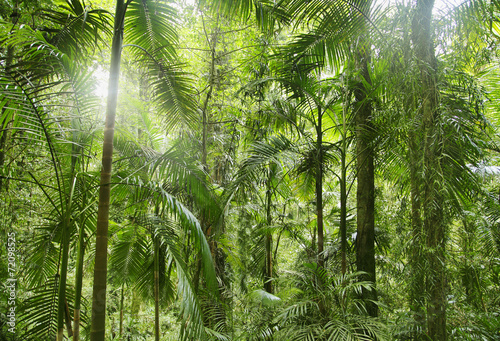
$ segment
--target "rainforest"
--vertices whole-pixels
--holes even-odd
[[[500,340],[500,0],[0,0],[0,337],[0,341],[124,340],[277,341],[393,341]]]

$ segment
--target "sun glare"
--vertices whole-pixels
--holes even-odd
[[[109,73],[104,70],[100,67],[95,71],[94,75],[95,79],[95,86],[94,94],[99,97],[104,98],[107,96],[108,90],[108,81]]]

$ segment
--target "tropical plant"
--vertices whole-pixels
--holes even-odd
[[[55,279],[52,284],[57,287],[57,304],[49,306],[37,304],[28,308],[32,304],[28,300],[26,309],[33,309],[24,320],[32,338],[52,335],[57,330],[57,338],[62,340],[64,327],[64,315],[67,311],[67,301],[66,297],[68,261],[71,240],[75,233],[75,222],[79,222],[80,236],[84,230],[91,230],[92,219],[87,218],[93,213],[86,198],[93,196],[88,184],[89,177],[84,174],[88,171],[88,160],[86,156],[92,147],[93,134],[81,135],[81,128],[92,131],[92,112],[98,103],[92,98],[89,74],[85,72],[87,56],[83,52],[96,46],[96,31],[107,32],[106,12],[101,10],[88,10],[77,0],[62,5],[58,9],[42,8],[39,20],[51,19],[53,26],[46,34],[15,22],[9,36],[2,42],[11,52],[10,60],[2,67],[2,122],[13,130],[13,134],[46,147],[50,167],[45,175],[28,172],[26,177],[18,180],[34,183],[44,195],[50,208],[46,214],[46,224],[41,228],[31,261],[38,266],[30,269],[27,274],[30,287],[35,288],[47,280]],[[42,319],[48,328],[36,327]],[[67,324],[69,336],[73,333],[71,324]],[[76,292],[77,301],[81,296],[81,292]],[[3,130],[1,135],[6,136],[8,130]],[[53,246],[59,243],[59,250]],[[40,295],[40,299],[49,297]]]
[[[360,273],[355,273],[343,275],[331,275],[326,269],[315,264],[304,263],[302,270],[294,274],[297,285],[297,295],[288,306],[278,313],[275,319],[278,331],[274,335],[274,339],[283,340],[388,340],[389,337],[384,325],[377,319],[367,315],[366,309],[362,301],[358,299],[362,290],[373,290],[372,283],[364,281],[359,281]]]
[[[121,55],[124,45],[123,41],[125,33],[125,46],[129,46],[133,51],[135,58],[144,62],[147,67],[147,74],[150,78],[153,89],[154,97],[158,106],[166,115],[167,128],[187,120],[187,123],[193,122],[193,105],[192,98],[188,96],[189,87],[182,75],[175,64],[175,51],[174,47],[177,38],[173,25],[175,21],[175,9],[166,3],[160,2],[142,2],[117,0],[116,4],[113,40],[111,51],[111,61],[104,135],[98,212],[96,238],[96,258],[94,269],[93,299],[91,336],[91,340],[104,340],[105,330],[108,224],[110,199],[114,128],[117,105]]]

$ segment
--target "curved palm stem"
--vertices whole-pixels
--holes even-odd
[[[67,272],[69,255],[70,233],[70,223],[71,217],[73,196],[76,182],[76,177],[74,177],[69,195],[68,201],[62,223],[62,235],[61,239],[62,249],[62,258],[61,262],[58,295],[58,307],[57,328],[58,328],[56,341],[62,341],[64,337],[63,333],[64,329],[64,317],[66,301],[66,290]],[[71,329],[67,331],[72,335],[72,331]]]

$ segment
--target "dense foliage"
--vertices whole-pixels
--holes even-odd
[[[118,0],[114,3],[73,0],[5,0],[0,5],[0,233],[4,242],[0,245],[0,340],[500,340],[500,209],[498,160],[500,4],[497,0],[442,4],[431,0],[400,1],[340,0],[216,0],[184,1]]]

